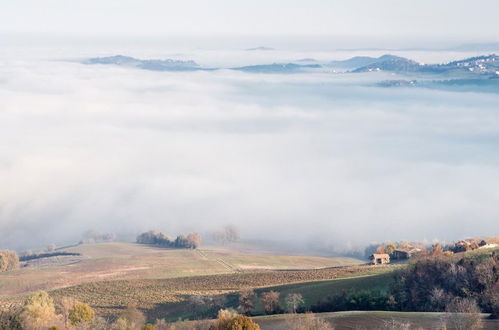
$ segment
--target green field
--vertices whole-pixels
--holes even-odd
[[[381,268],[373,270],[373,273],[379,272],[379,274],[371,275],[367,275],[349,278],[348,277],[339,279],[291,284],[278,286],[255,290],[258,293],[265,291],[272,290],[280,292],[281,305],[285,306],[284,298],[291,293],[298,293],[302,295],[304,299],[305,307],[309,307],[320,300],[332,295],[340,294],[344,291],[355,291],[373,289],[383,291],[387,290],[391,275],[386,268]],[[263,314],[263,308],[259,303],[255,312]]]
[[[64,263],[64,258],[59,258],[60,262],[44,266],[28,267],[6,272],[0,274],[0,297],[5,297],[28,293],[39,289],[48,290],[74,286],[80,284],[105,281],[150,279],[161,279],[191,276],[222,274],[281,269],[310,269],[363,264],[361,260],[350,258],[330,258],[320,257],[245,253],[244,251],[231,251],[229,247],[210,247],[197,250],[166,249],[130,243],[103,243],[99,244],[86,244],[68,248],[62,251],[82,253],[82,257],[75,262]]]

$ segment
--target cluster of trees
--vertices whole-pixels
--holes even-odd
[[[459,258],[442,255],[435,255],[416,260],[407,267],[396,272],[390,291],[393,298],[395,309],[409,311],[445,311],[448,306],[463,305],[463,301],[467,301],[468,306],[475,304],[484,312],[491,313],[497,317],[499,313],[499,265],[498,256],[492,251],[491,253],[473,254],[466,255]]]
[[[269,291],[260,293],[260,301],[266,314],[272,314],[283,313],[285,310],[289,313],[304,312],[304,300],[301,294],[297,293],[291,293],[286,296],[284,300],[285,304],[285,309],[281,306],[280,297],[280,293],[276,291]],[[241,313],[251,316],[254,311],[258,297],[253,289],[244,289],[239,294],[239,304],[238,308]]]
[[[0,272],[2,272],[14,269],[18,267],[19,265],[19,258],[15,251],[3,250],[5,251],[0,251]]]
[[[20,261],[26,261],[43,258],[59,256],[78,256],[82,254],[78,253],[68,252],[60,251],[60,252],[34,253],[30,251],[28,255],[28,252],[24,252],[19,258]]]
[[[45,291],[40,291],[32,294],[27,298],[22,306],[12,305],[6,308],[0,308],[0,329],[11,330],[19,329],[28,330],[38,330],[42,329],[55,330],[90,330],[94,329],[107,330],[170,330],[176,328],[164,320],[157,320],[154,325],[146,323],[146,317],[139,309],[132,305],[129,306],[113,321],[97,316],[95,312],[89,305],[69,297],[65,297],[55,300]],[[208,330],[212,323],[211,321],[207,321],[208,323],[202,328]],[[260,329],[258,328],[247,328],[250,329]]]
[[[459,322],[474,324],[470,329],[476,328],[480,321],[479,312],[491,313],[492,317],[499,318],[499,265],[498,258],[495,253],[467,255],[461,257],[444,255],[444,253],[438,253],[439,249],[435,246],[432,253],[413,261],[406,267],[396,271],[389,285],[389,291],[381,291],[377,289],[345,292],[331,296],[318,302],[311,307],[312,312],[327,312],[349,310],[384,310],[407,311],[436,312],[446,312],[453,317],[448,318],[447,323],[457,322],[460,316],[454,313],[464,313],[466,317]]]
[[[96,318],[94,310],[88,305],[71,298],[64,297],[56,302],[44,291],[39,291],[28,296],[23,305],[19,307],[11,307],[7,310],[0,311],[0,329],[23,329],[27,330],[42,329],[49,329],[53,330],[62,329],[91,329],[98,328],[101,319]]]
[[[387,293],[376,290],[362,290],[360,291],[343,291],[342,293],[330,296],[317,302],[311,306],[311,312],[329,312],[355,310],[390,310],[391,308],[389,296]]]
[[[190,233],[186,236],[180,235],[173,239],[166,235],[160,232],[150,231],[141,234],[137,236],[136,242],[140,244],[147,244],[156,245],[164,247],[175,248],[183,248],[194,249],[199,247],[201,242],[201,236],[197,233]]]
[[[375,253],[384,254],[384,253],[392,255],[395,250],[401,250],[420,249],[422,254],[426,254],[424,253],[427,252],[427,247],[424,243],[414,242],[403,241],[395,242],[388,241],[383,243],[373,243],[367,246],[364,251],[364,257],[367,258],[371,255]]]
[[[111,242],[115,240],[117,236],[113,233],[102,233],[95,230],[89,230],[83,234],[82,240],[78,243],[83,244],[89,244],[103,242]]]
[[[218,230],[213,233],[213,240],[218,243],[225,244],[235,242],[239,240],[240,239],[240,235],[238,230],[235,226],[231,225],[228,225]]]

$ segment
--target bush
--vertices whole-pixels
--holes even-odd
[[[32,294],[26,299],[20,317],[23,328],[28,329],[48,328],[58,322],[58,319],[55,313],[55,307],[52,299],[45,291],[40,291]]]
[[[0,309],[0,328],[1,330],[5,330],[22,329],[22,327],[20,319],[20,312],[21,312],[19,308],[13,305],[10,306],[1,308]]]
[[[70,309],[69,314],[69,319],[72,325],[76,325],[82,323],[92,323],[95,318],[95,313],[93,309],[88,305],[84,303],[80,302],[78,302]]]
[[[144,324],[146,320],[144,314],[133,305],[129,305],[112,326],[112,329],[121,330],[131,330],[140,329]]]
[[[7,271],[17,268],[19,264],[19,258],[17,254],[13,251],[3,250],[5,251],[0,251],[0,272]]]
[[[246,316],[237,314],[237,312],[229,309],[230,310],[220,310],[218,314],[218,318],[212,326],[210,326],[210,330],[260,330],[259,325],[255,323],[252,319]]]

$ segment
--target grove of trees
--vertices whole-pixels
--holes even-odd
[[[156,245],[164,247],[175,248],[183,248],[194,249],[199,247],[201,242],[201,236],[197,233],[190,233],[186,236],[180,235],[173,239],[166,235],[160,232],[153,231],[149,231],[141,234],[137,236],[136,242],[140,244],[147,244]]]
[[[445,311],[446,307],[456,303],[463,299],[474,301],[483,312],[499,314],[499,265],[498,256],[494,253],[484,254],[466,255],[460,258],[441,255],[436,255],[416,260],[397,272],[391,286],[391,294],[394,300],[394,307],[399,310],[416,311]]]
[[[238,229],[233,225],[228,225],[218,230],[213,233],[213,240],[218,243],[225,244],[235,242],[239,240],[240,239],[240,235]]]

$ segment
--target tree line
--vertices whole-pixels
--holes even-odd
[[[176,248],[195,249],[199,247],[201,243],[201,236],[197,233],[190,233],[185,236],[183,235],[179,235],[174,239],[160,232],[153,231],[144,232],[136,237],[136,242],[140,244],[147,244],[161,246],[161,247]]]

